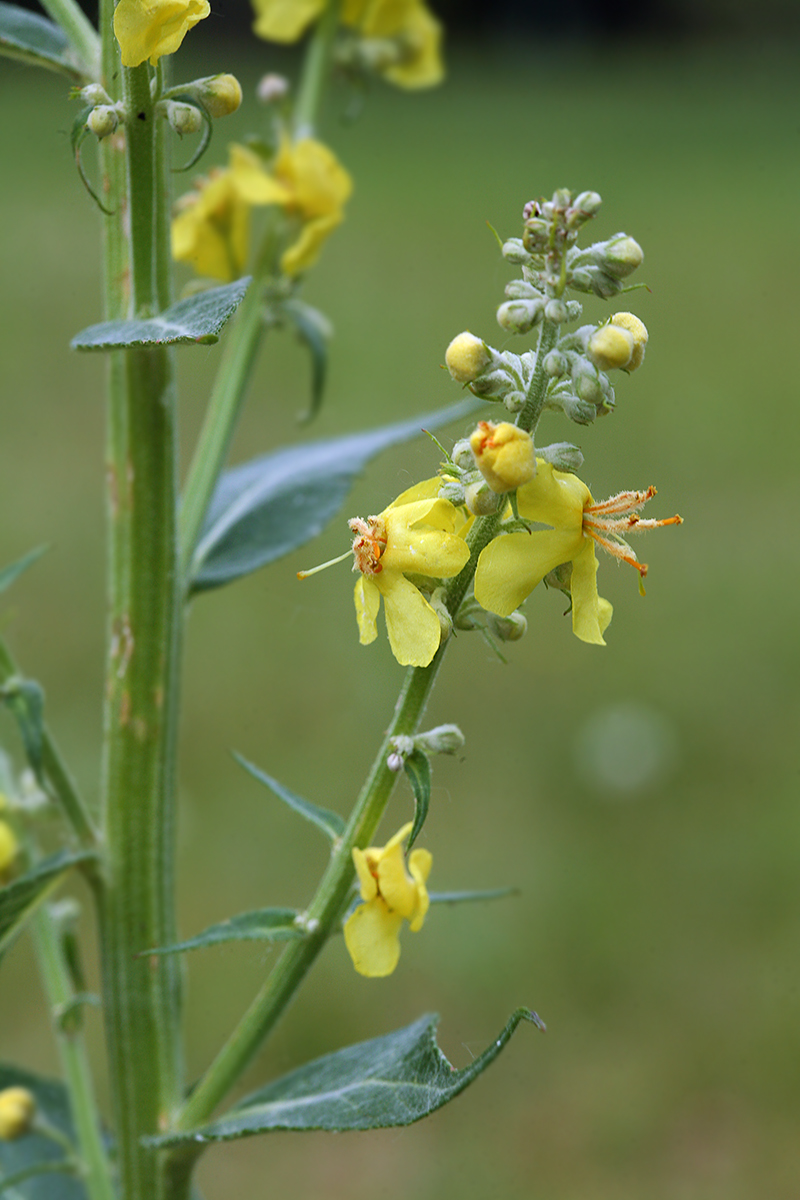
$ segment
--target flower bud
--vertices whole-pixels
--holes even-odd
[[[583,425],[588,425],[594,422],[598,414],[598,410],[595,405],[582,400],[570,394],[557,397],[565,415],[576,423]]]
[[[597,405],[603,402],[604,393],[598,371],[587,358],[579,357],[573,366],[572,373],[572,380],[575,393],[580,400]]]
[[[565,442],[560,442],[541,448],[537,448],[538,457],[549,463],[558,470],[568,473],[577,473],[583,465],[584,457],[578,446]]]
[[[89,84],[82,88],[78,94],[85,105],[96,106],[111,105],[112,101],[105,89],[97,82]]]
[[[550,222],[538,216],[533,216],[524,222],[523,245],[525,249],[532,253],[541,253],[547,249],[550,237]]]
[[[503,400],[504,405],[510,413],[515,414],[521,411],[525,404],[526,400],[525,394],[519,391],[515,390],[507,393]]]
[[[282,100],[288,95],[290,85],[287,78],[277,73],[268,73],[263,76],[259,82],[256,91],[257,97],[261,103],[266,105],[273,104]]]
[[[544,314],[547,320],[554,323],[561,324],[567,321],[568,317],[567,309],[565,303],[559,299],[552,299],[546,303]]]
[[[528,623],[526,617],[518,610],[506,617],[501,617],[491,613],[487,613],[487,625],[489,629],[501,642],[514,642],[520,640],[527,631]]]
[[[515,490],[532,479],[536,472],[534,446],[531,436],[517,426],[507,422],[497,423],[481,421],[471,436],[470,441],[479,469],[493,491],[502,494]]]
[[[439,491],[439,497],[446,500],[456,507],[460,507],[465,503],[464,492],[464,486],[461,481],[453,479],[448,479],[441,484]]]
[[[174,131],[181,137],[199,132],[202,127],[203,119],[200,110],[192,105],[181,102],[167,101],[167,118]]]
[[[544,578],[544,582],[547,587],[571,595],[572,563],[568,562],[558,566],[549,572]]]
[[[403,769],[404,761],[402,756],[396,752],[393,752],[388,755],[386,762],[387,768],[394,773],[398,773]]]
[[[485,343],[466,330],[452,340],[447,349],[445,357],[447,367],[453,379],[460,383],[471,383],[484,371],[491,361],[491,355]]]
[[[201,101],[211,117],[218,118],[230,115],[238,110],[242,102],[242,88],[237,78],[228,72],[197,80],[184,90],[190,94],[196,91],[197,98]]]
[[[635,345],[633,336],[628,330],[611,324],[607,324],[596,330],[588,342],[587,353],[592,362],[601,370],[618,369],[627,368],[631,360]]]
[[[613,315],[611,319],[611,326],[626,330],[632,335],[634,346],[630,360],[625,369],[629,372],[638,368],[643,362],[648,339],[648,331],[643,322],[633,314],[628,312],[621,312]]]
[[[484,516],[494,514],[499,507],[500,499],[498,495],[485,480],[479,480],[468,485],[465,489],[465,505],[474,516]]]
[[[0,1091],[0,1141],[13,1141],[25,1135],[30,1130],[36,1111],[36,1103],[34,1095],[26,1088],[14,1086],[6,1088]]]
[[[497,320],[501,328],[512,334],[523,334],[528,332],[541,321],[545,306],[544,298],[537,298],[533,300],[511,300],[504,303],[497,309]]]
[[[564,354],[556,350],[549,352],[544,361],[544,368],[547,374],[552,378],[559,378],[566,374],[568,367],[568,362]]]
[[[531,256],[524,247],[522,240],[517,238],[511,238],[504,243],[502,249],[502,254],[506,260],[515,265],[526,265],[530,264]]]
[[[534,300],[542,296],[542,291],[524,279],[517,279],[509,282],[505,288],[505,294],[509,299],[526,300]]]
[[[0,882],[7,878],[19,851],[19,846],[15,835],[11,827],[6,821],[0,820]]]
[[[468,438],[463,438],[456,442],[453,448],[451,456],[452,461],[459,470],[466,471],[475,470],[475,461],[470,442]]]
[[[457,725],[453,724],[444,724],[414,736],[415,747],[425,753],[433,754],[437,753],[454,754],[462,750],[465,745],[465,737]]]
[[[602,204],[602,199],[597,192],[587,191],[579,194],[572,202],[566,214],[567,229],[576,229],[595,216]]]
[[[86,119],[86,128],[100,140],[114,133],[118,126],[119,120],[116,108],[111,105],[97,105],[88,115]]]
[[[608,274],[616,279],[623,279],[627,277],[641,265],[644,256],[641,247],[634,239],[623,234],[619,234],[605,242],[595,244],[592,249],[595,262]]]

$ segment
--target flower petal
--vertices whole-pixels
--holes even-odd
[[[412,932],[417,932],[422,926],[430,904],[428,893],[425,885],[432,866],[432,856],[430,852],[422,848],[413,850],[409,858],[408,869],[416,885],[417,897],[416,911],[410,922],[410,928]]]
[[[210,14],[209,0],[120,0],[114,12],[114,32],[120,47],[122,65],[129,68],[140,66],[148,57],[154,66],[160,57],[174,53],[180,46],[187,32]]]
[[[366,645],[374,641],[377,635],[377,616],[380,604],[380,593],[374,582],[361,575],[355,586],[355,604],[360,636],[360,644]]]
[[[389,911],[385,903],[379,896],[371,901],[356,908],[344,925],[344,939],[356,971],[366,977],[383,977],[393,973],[400,955],[399,933],[403,919],[401,915]]]
[[[368,853],[354,846],[352,850],[352,856],[359,882],[361,896],[364,901],[370,901],[378,895],[378,883],[370,868]]]
[[[384,597],[386,622],[391,648],[394,656],[401,665],[416,666],[428,666],[438,650],[441,638],[441,624],[437,615],[418,589],[400,573],[385,571],[374,579]]]
[[[298,40],[310,25],[322,12],[326,5],[326,0],[253,0],[256,17],[253,28],[256,35],[267,40],[288,43]]]
[[[417,908],[417,887],[406,871],[403,850],[399,843],[387,847],[378,864],[378,888],[389,909],[409,920],[414,916]]]
[[[233,143],[229,148],[229,158],[231,178],[242,200],[252,205],[274,204],[285,205],[291,200],[291,193],[269,173],[261,157],[246,147]]]
[[[586,538],[586,547],[573,559],[571,583],[573,631],[577,637],[587,643],[605,645],[603,633],[610,622],[613,609],[609,602],[600,598],[597,591],[596,576],[598,565],[592,540]]]
[[[507,617],[516,610],[548,572],[563,563],[569,561],[580,547],[581,533],[576,537],[574,533],[547,530],[528,533],[522,532],[502,535],[492,540],[480,554],[475,577],[475,598],[485,610]]]
[[[305,271],[316,262],[323,244],[331,233],[343,220],[343,214],[335,213],[324,217],[319,217],[304,224],[297,239],[287,249],[281,257],[280,268],[285,275],[292,277]]]

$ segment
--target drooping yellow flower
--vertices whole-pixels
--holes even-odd
[[[114,12],[114,32],[120,46],[122,66],[137,67],[148,58],[153,66],[163,56],[175,53],[180,46],[187,32],[210,14],[210,5],[207,0],[120,0]]]
[[[408,857],[408,873],[405,866],[402,845],[413,827],[410,821],[383,847],[370,847],[364,850],[354,848],[352,854],[358,877],[363,904],[356,908],[344,925],[345,942],[357,972],[368,977],[381,977],[391,974],[397,965],[400,953],[399,933],[404,920],[408,920],[412,933],[422,927],[429,905],[426,883],[432,864],[432,855],[424,849],[414,849]]]
[[[249,249],[250,211],[253,206],[278,205],[297,221],[299,232],[282,256],[280,266],[285,274],[294,275],[312,266],[326,237],[343,220],[343,206],[352,189],[351,178],[328,148],[313,139],[303,139],[293,144],[286,139],[270,168],[258,154],[239,144],[229,146],[229,167],[214,172],[180,203],[172,227],[172,252],[175,259],[191,264],[199,274],[229,282],[243,275]]]
[[[432,86],[440,82],[444,74],[440,51],[442,27],[422,0],[344,0],[341,16],[342,23],[370,42],[385,43],[381,53],[371,56],[378,71],[393,84],[410,89]],[[328,0],[253,0],[256,17],[254,32],[263,39],[281,42],[295,42],[321,16],[328,4]]]
[[[494,493],[503,494],[515,490],[535,477],[536,470],[533,441],[530,434],[509,422],[498,423],[481,421],[470,437],[470,444],[480,471]]]
[[[439,479],[424,482],[405,492],[380,514],[367,519],[355,518],[348,523],[355,536],[353,544],[354,566],[361,574],[355,588],[355,602],[361,644],[370,644],[377,636],[377,616],[382,596],[391,650],[401,665],[428,666],[438,650],[441,638],[441,623],[438,615],[419,589],[407,578],[408,574],[438,578],[454,577],[468,562],[469,550],[465,540],[455,532],[459,514],[451,503],[430,493],[439,486]]]
[[[654,487],[642,492],[624,492],[596,505],[587,487],[576,476],[555,470],[550,464],[537,460],[537,476],[517,491],[518,512],[525,520],[547,524],[549,529],[498,535],[480,554],[475,579],[475,597],[486,610],[505,617],[514,612],[546,574],[563,564],[572,563],[571,583],[573,631],[582,641],[604,645],[603,635],[612,617],[612,606],[597,594],[595,542],[619,560],[632,564],[643,578],[647,570],[621,536],[625,532],[681,523],[681,517],[658,520],[641,520],[636,513],[655,493]]]

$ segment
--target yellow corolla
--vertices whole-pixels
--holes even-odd
[[[399,933],[404,920],[408,920],[412,933],[422,927],[429,905],[426,883],[432,864],[432,855],[424,849],[414,849],[408,857],[408,872],[405,865],[402,845],[413,827],[410,821],[382,847],[370,847],[364,850],[354,848],[352,854],[364,903],[356,908],[344,925],[345,942],[356,970],[366,977],[381,977],[391,974],[397,964],[400,953]]]
[[[442,27],[422,0],[344,0],[341,16],[342,23],[366,39],[385,42],[384,54],[376,59],[378,71],[393,83],[404,88],[419,88],[439,84],[444,74],[440,53]],[[254,32],[263,39],[281,42],[295,42],[327,8],[329,0],[253,0],[256,17]]]
[[[120,46],[122,66],[137,67],[148,58],[153,66],[163,56],[175,53],[180,46],[186,34],[201,20],[209,16],[211,10],[208,0],[119,0],[114,12],[114,32]]]
[[[587,487],[576,476],[555,470],[550,464],[537,460],[537,476],[517,491],[519,515],[526,520],[546,524],[552,528],[499,535],[480,554],[475,579],[475,597],[489,611],[505,617],[514,612],[546,574],[563,564],[570,563],[573,631],[582,641],[604,645],[603,635],[612,617],[612,606],[597,594],[595,542],[619,560],[632,564],[643,578],[647,570],[621,536],[625,532],[681,523],[680,516],[661,520],[641,520],[636,513],[656,492],[652,487],[642,492],[624,492],[596,505]]]
[[[172,227],[172,257],[191,264],[199,274],[228,282],[240,277],[245,269],[249,248],[251,207],[275,204],[281,207],[300,224],[298,234],[281,257],[281,270],[291,276],[312,266],[326,237],[343,220],[343,206],[352,189],[351,178],[328,148],[311,138],[292,143],[286,138],[274,162],[269,167],[261,157],[242,145],[230,145],[228,167],[212,173],[196,191],[180,201]]]
[[[439,485],[439,479],[424,482],[406,491],[380,514],[367,519],[355,518],[348,523],[355,536],[353,544],[354,566],[361,574],[355,588],[355,602],[361,644],[370,644],[377,635],[377,616],[382,596],[391,650],[401,665],[428,666],[439,648],[442,627],[439,617],[423,594],[406,576],[410,574],[435,578],[456,576],[469,560],[469,549],[465,540],[455,532],[459,515],[451,503],[432,494]]]

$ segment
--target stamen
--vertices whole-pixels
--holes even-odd
[[[587,506],[584,511],[583,522],[583,531],[600,545],[611,556],[634,567],[640,575],[640,589],[643,593],[642,581],[648,570],[647,564],[640,563],[635,554],[622,537],[622,532],[637,532],[669,525],[681,524],[683,519],[679,515],[663,519],[641,519],[636,510],[642,508],[656,493],[655,487],[651,486],[644,491],[621,492],[605,501]]]
[[[588,534],[608,553],[615,558],[632,566],[638,571],[641,577],[647,576],[648,565],[640,562],[631,548],[617,542],[612,542],[590,528],[585,527]]]

